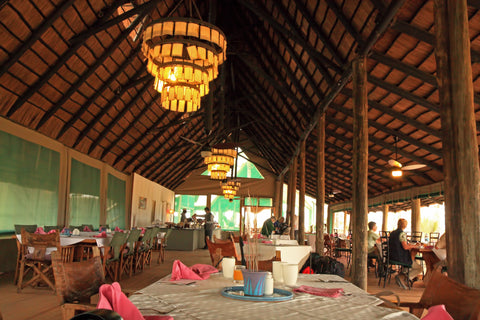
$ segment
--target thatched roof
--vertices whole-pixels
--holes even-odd
[[[348,69],[352,61],[365,46],[388,16],[396,1],[376,0],[199,0],[195,2],[204,20],[212,21],[225,32],[228,42],[228,57],[219,77],[211,84],[213,95],[212,100],[203,99],[201,109],[193,115],[178,114],[161,109],[159,95],[152,87],[153,78],[146,72],[144,58],[140,51],[142,26],[158,17],[189,15],[188,1],[158,0],[117,1],[107,0],[2,0],[0,7],[0,115],[58,140],[68,146],[105,162],[126,173],[136,172],[171,189],[179,186],[190,172],[202,165],[201,144],[220,141],[230,133],[228,128],[241,126],[244,149],[266,158],[273,174],[284,172],[313,116]],[[368,58],[369,140],[369,194],[376,195],[390,190],[424,185],[443,180],[441,131],[439,98],[435,74],[433,1],[405,0],[384,34],[375,42]],[[341,190],[331,201],[351,199],[352,105],[352,85],[347,83],[326,110],[327,131],[326,152],[326,191]],[[469,15],[476,111],[479,107],[480,15],[480,1],[470,0]],[[391,178],[387,161],[394,156],[394,138],[399,137],[398,160],[403,164],[427,164],[425,168],[407,174],[400,181]],[[315,130],[307,138],[307,193],[314,195],[316,189]],[[212,132],[206,130],[206,111],[211,101],[213,108]],[[186,140],[201,141],[197,145]]]

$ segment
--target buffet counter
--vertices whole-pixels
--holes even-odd
[[[170,233],[168,237],[166,250],[192,251],[194,250],[203,248],[205,245],[205,229],[171,229]],[[213,234],[218,237],[220,237],[221,229],[216,229]],[[161,232],[167,232],[168,228],[161,228]]]

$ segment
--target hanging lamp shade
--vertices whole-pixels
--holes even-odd
[[[234,149],[229,149],[211,148],[211,155],[204,158],[204,163],[207,164],[211,179],[220,180],[224,180],[227,178],[227,174],[230,169],[230,167],[234,165],[235,158],[238,152]]]
[[[162,94],[162,107],[169,110],[180,112],[195,112],[200,106],[200,98],[209,93],[209,82],[215,79],[218,75],[218,67],[226,60],[226,38],[222,31],[212,24],[199,20],[191,18],[168,17],[163,19],[153,21],[146,27],[143,36],[142,52],[147,59],[147,71],[155,77],[155,89]]]
[[[227,180],[223,181],[220,183],[224,197],[229,200],[234,198],[240,187],[241,183],[237,180],[231,179],[232,180]]]

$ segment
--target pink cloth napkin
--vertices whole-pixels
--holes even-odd
[[[428,313],[424,318],[423,316],[422,320],[454,320],[446,310],[444,305],[435,305],[437,306],[433,306],[428,309]]]
[[[336,298],[342,295],[344,291],[342,288],[319,288],[303,285],[293,290],[295,292],[299,292],[306,293],[319,296]]]
[[[115,227],[114,231],[117,232],[123,232],[122,228],[121,230],[118,226],[116,227]]]
[[[205,280],[209,278],[211,273],[219,272],[218,270],[212,266],[208,265],[201,264],[197,264],[189,268],[180,261],[176,259],[173,264],[172,271],[172,275],[170,281],[174,281],[183,279],[196,280]]]
[[[120,284],[117,282],[115,282],[110,285],[106,284],[102,285],[99,290],[99,301],[97,305],[97,309],[105,309],[112,310],[116,312],[125,320],[153,320],[157,319],[168,320],[173,320],[173,317],[169,316],[150,316],[144,317],[140,312],[136,306],[131,302],[121,290]]]
[[[107,236],[105,231],[102,232],[96,235],[94,235],[94,237],[101,238],[106,238]]]
[[[56,233],[56,231],[57,230],[53,229],[49,231],[48,234]]]
[[[92,230],[87,226],[85,226],[83,230],[85,232],[92,232]]]
[[[142,227],[141,226],[141,231],[142,229],[141,234],[144,234],[146,229]]]
[[[33,233],[38,234],[47,234],[42,227],[37,227],[36,231]]]
[[[262,243],[267,244],[273,244],[273,241],[269,240],[262,240]]]

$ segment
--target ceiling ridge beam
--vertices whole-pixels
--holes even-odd
[[[32,33],[28,39],[24,42],[11,54],[9,54],[8,58],[0,67],[0,77],[8,71],[10,67],[14,65],[33,44],[42,37],[42,36],[50,27],[76,0],[67,0],[62,2],[62,4],[54,8],[51,13],[45,21],[36,29]]]
[[[56,137],[56,140],[59,140],[67,130],[75,124],[75,123],[89,108],[102,94],[110,85],[125,69],[127,66],[131,65],[131,59],[138,54],[141,46],[137,46],[136,48],[131,51],[129,55],[119,67],[111,75],[106,81],[102,83],[101,87],[94,91],[94,92],[82,106],[78,110],[71,118],[70,120],[63,125]]]
[[[33,85],[29,86],[27,90],[21,94],[10,108],[7,113],[7,117],[10,117],[22,106],[50,80],[52,76],[56,74],[61,67],[71,58],[84,43],[84,41],[78,41],[72,45],[55,61],[54,65],[49,68],[46,73],[42,74]],[[135,19],[135,21],[131,24],[136,24],[140,23],[143,17],[147,12],[145,11]],[[103,21],[106,16],[102,17],[104,18],[99,18],[95,23],[99,21]],[[111,7],[117,8],[119,6],[116,4]]]

